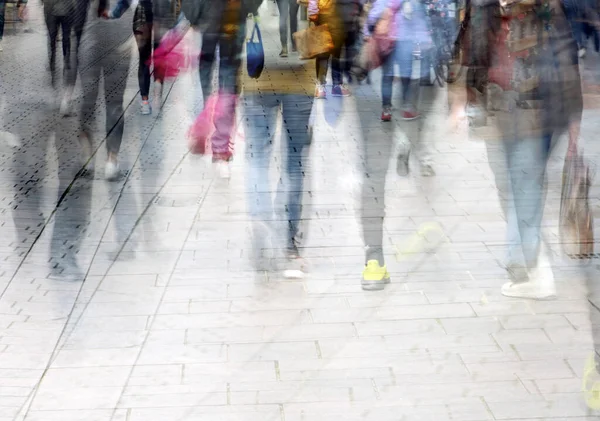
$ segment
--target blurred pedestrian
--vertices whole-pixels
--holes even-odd
[[[311,60],[305,60],[276,58],[270,62],[268,57],[260,79],[252,79],[243,73],[244,94],[242,100],[246,144],[248,208],[252,225],[253,265],[258,270],[281,269],[273,264],[273,258],[283,257],[283,275],[289,277],[301,277],[307,269],[305,260],[301,257],[300,246],[306,238],[306,230],[301,226],[303,207],[303,193],[307,188],[305,184],[309,166],[309,152],[312,139],[310,120],[314,97],[313,93],[314,81],[310,67],[315,65]],[[278,142],[282,162],[279,166],[280,173],[276,189],[272,188],[271,170],[272,156]],[[275,132],[277,119],[281,111],[283,125],[280,132]]]
[[[138,79],[141,99],[140,110],[141,115],[148,115],[152,113],[152,107],[149,100],[149,95],[151,79],[150,71],[152,51],[158,47],[163,36],[176,23],[168,0],[139,0],[135,10],[133,20],[133,31],[138,48],[139,56]],[[165,68],[156,65],[153,72],[154,84],[154,107],[157,111],[161,108],[163,87],[165,76]],[[119,19],[131,5],[131,0],[119,0],[113,9],[106,12],[104,17],[108,19]]]
[[[488,144],[488,149],[497,149],[505,158],[507,172],[490,157],[490,162],[502,200],[507,200],[507,205],[503,208],[507,221],[509,254],[506,266],[512,280],[501,288],[505,296],[541,299],[555,298],[554,277],[547,257],[543,250],[541,227],[546,191],[546,168],[553,140],[565,131],[569,135],[569,150],[576,150],[579,135],[583,104],[577,54],[578,46],[559,0],[538,0],[537,4],[523,0],[503,1],[491,0],[486,2],[473,2],[467,11],[470,15],[468,27],[461,42],[466,65],[470,68],[465,81],[467,88],[484,98],[488,112],[493,112],[501,141],[495,146]],[[466,105],[459,101],[458,106],[462,108]],[[460,88],[452,85],[452,90]]]
[[[349,96],[351,93],[347,86],[343,84],[343,71],[341,57],[343,49],[346,45],[347,34],[345,30],[343,18],[339,13],[336,3],[337,0],[309,0],[308,13],[310,20],[318,25],[327,25],[333,41],[333,48],[330,53],[324,54],[320,56],[316,59],[316,73],[317,83],[314,96],[320,99],[325,99],[327,95],[326,86],[326,82],[330,58],[331,56],[332,80],[333,84],[331,92],[333,96]]]
[[[61,33],[63,60],[63,87],[64,91],[60,109],[61,115],[65,116],[70,114],[70,107],[71,99],[76,79],[76,69],[72,69],[71,54],[71,33],[76,16],[76,9],[77,5],[75,0],[44,0],[44,15],[48,33],[49,64],[51,76],[51,83],[53,87],[57,87],[56,82],[56,44],[60,29]]]
[[[131,50],[127,44],[131,34],[125,27],[98,20],[94,25],[85,26],[91,0],[81,0],[78,5],[74,27],[76,39],[76,58],[78,63],[80,57],[103,48],[106,34],[109,33],[122,39],[122,45],[116,48],[112,48],[98,59],[90,61],[90,67],[81,73],[83,92],[83,99],[80,116],[80,138],[85,161],[90,160],[93,149],[93,142],[92,135],[94,131],[92,122],[97,114],[96,102],[100,94],[101,79],[104,79],[104,104],[106,108],[105,134],[106,140],[107,157],[104,174],[107,181],[115,181],[119,179],[120,173],[118,158],[124,133],[123,102],[125,90],[127,85],[126,81],[129,73]],[[108,0],[99,0],[96,16],[103,17],[108,13]],[[86,30],[85,45],[81,46],[84,30]]]
[[[214,113],[214,120],[215,132],[212,137],[212,158],[217,167],[217,172],[221,178],[230,178],[229,162],[233,156],[233,150],[232,137],[235,124],[235,115],[236,101],[227,100],[226,96],[238,96],[240,91],[239,76],[242,61],[243,47],[246,36],[246,21],[248,14],[257,15],[262,0],[227,0],[220,3],[211,4],[204,18],[205,23],[202,28],[202,44],[200,56],[199,69],[204,104],[207,104],[209,96],[213,94],[213,72],[218,62],[218,82],[215,95],[223,96],[222,101],[217,101],[218,110]]]

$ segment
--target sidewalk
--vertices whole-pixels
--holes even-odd
[[[583,365],[592,350],[584,277],[599,275],[595,261],[584,269],[560,255],[557,240],[563,145],[555,151],[550,167],[545,225],[560,299],[549,303],[502,298],[499,288],[508,278],[500,264],[505,248],[505,226],[483,143],[446,130],[444,92],[439,94],[426,126],[433,149],[437,176],[426,180],[415,174],[401,179],[391,164],[387,182],[385,252],[393,283],[383,292],[364,293],[359,286],[364,255],[356,204],[361,179],[358,113],[372,113],[375,136],[380,110],[378,76],[371,85],[352,86],[354,94],[367,97],[372,108],[356,110],[354,97],[318,102],[305,216],[310,230],[302,251],[312,266],[306,279],[293,281],[252,272],[242,154],[234,160],[231,182],[216,179],[208,161],[187,155],[185,133],[201,99],[198,75],[184,75],[165,89],[166,104],[160,116],[140,116],[137,97],[136,50],[127,80],[124,142],[121,154],[124,179],[109,184],[100,176],[106,154],[102,141],[103,111],[98,117],[94,178],[74,178],[79,170],[74,122],[43,111],[39,103],[45,89],[45,32],[6,37],[0,64],[1,95],[22,95],[20,108],[4,110],[3,131],[21,127],[28,133],[19,149],[0,143],[0,421],[276,421],[321,421],[331,419],[380,421],[595,420],[599,414],[587,410],[581,391]],[[600,154],[598,110],[586,109],[583,128],[587,156],[596,164]],[[425,224],[439,226],[443,231],[436,248],[421,245],[406,251],[405,246]],[[279,50],[276,18],[263,14],[261,26],[268,55],[276,57]],[[107,48],[119,48],[119,31],[107,35]],[[131,27],[130,12],[114,25],[122,31]],[[64,260],[75,248],[79,271]],[[598,186],[592,187],[592,209],[598,209]],[[279,156],[274,156],[272,170],[277,171]],[[244,148],[242,133],[236,147]]]

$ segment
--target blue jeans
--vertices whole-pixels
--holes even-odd
[[[396,46],[393,52],[387,59],[382,67],[382,83],[381,87],[382,93],[382,102],[384,107],[391,106],[393,89],[393,80],[395,73],[395,66],[398,65],[400,70],[400,77],[402,81],[402,103],[405,105],[412,100],[413,91],[410,87],[410,80],[412,76],[414,53],[416,45],[413,41],[408,41],[405,40],[396,42]],[[430,68],[430,61],[426,59],[421,64],[421,78],[429,74]],[[422,52],[422,57],[428,57],[429,53],[426,50]]]
[[[296,246],[302,210],[302,195],[309,148],[312,136],[310,132],[309,123],[314,97],[306,95],[263,93],[265,94],[252,94],[242,99],[246,134],[246,143],[248,210],[253,221],[262,221],[270,225],[275,221],[287,221],[286,247],[293,250]],[[269,170],[273,148],[273,138],[279,108],[282,108],[283,125],[281,132],[281,156],[284,161],[281,167],[282,172],[276,192],[272,192],[269,176]]]
[[[579,48],[581,48],[584,44],[584,25],[581,21],[583,14],[584,10],[580,7],[578,3],[581,0],[563,0],[563,2],[565,13],[567,19],[571,25],[574,37],[576,41]]]
[[[547,163],[549,155],[552,135],[538,137],[506,140],[499,142],[488,143],[488,160],[494,175],[504,215],[507,221],[507,236],[509,259],[512,263],[523,263],[529,268],[536,267],[541,243],[541,228],[546,192],[545,180]],[[521,251],[524,262],[520,262],[521,258]]]

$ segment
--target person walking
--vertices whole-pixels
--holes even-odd
[[[114,25],[105,21],[100,21],[93,25],[86,26],[87,18],[91,0],[78,1],[74,26],[76,45],[75,62],[81,61],[80,56],[103,48],[105,36],[109,33],[123,40],[122,48],[113,48],[98,59],[90,61],[91,65],[86,71],[81,73],[83,92],[79,125],[80,125],[80,139],[85,161],[89,160],[93,151],[92,123],[97,113],[96,102],[100,94],[100,81],[104,78],[104,101],[106,109],[106,118],[105,125],[107,157],[104,174],[107,181],[115,181],[119,179],[120,173],[118,157],[124,133],[123,102],[129,71],[131,53],[129,47],[125,45],[130,36],[130,32],[122,25]],[[108,0],[100,0],[98,4],[97,17],[104,17],[108,12]],[[81,49],[81,42],[86,28],[86,49]]]
[[[495,149],[503,156],[507,171],[490,157],[490,164],[502,200],[509,200],[503,210],[506,216],[509,258],[505,265],[512,280],[501,287],[502,294],[511,297],[546,299],[555,297],[554,276],[543,245],[541,229],[546,193],[546,169],[553,143],[562,133],[567,133],[570,152],[577,149],[583,106],[583,102],[577,52],[578,46],[568,19],[559,0],[538,0],[536,4],[523,0],[503,1],[493,0],[486,3],[471,4],[468,12],[471,16],[461,43],[468,77],[460,85],[451,85],[451,91],[468,89],[486,97],[487,111],[493,112],[500,142],[495,145],[488,144],[488,150]],[[466,95],[455,94],[457,107],[462,109],[466,106]]]
[[[251,79],[244,70],[242,74],[243,93],[242,109],[245,134],[247,170],[246,183],[248,210],[251,219],[252,245],[252,262],[256,270],[282,270],[285,277],[302,277],[307,270],[306,262],[301,255],[301,247],[306,238],[306,229],[301,225],[303,209],[303,193],[306,189],[312,133],[310,120],[314,97],[313,93],[314,81],[311,70],[312,60],[286,59],[279,57],[272,59],[268,57],[260,79]],[[278,146],[282,161],[276,189],[272,188],[271,168],[272,156]],[[283,126],[276,137],[275,126],[280,112]],[[276,265],[277,260],[284,263],[280,266]]]
[[[333,41],[333,48],[330,53],[324,54],[316,58],[316,76],[317,82],[314,97],[320,99],[324,99],[327,97],[326,82],[330,58],[331,56],[332,80],[333,84],[331,92],[332,96],[341,96],[345,97],[350,95],[350,90],[343,84],[343,80],[341,55],[346,42],[346,34],[343,20],[336,5],[336,0],[309,0],[308,9],[308,13],[310,21],[318,25],[327,25]]]
[[[148,115],[152,113],[152,107],[149,100],[149,96],[151,80],[151,74],[150,70],[152,51],[156,49],[165,33],[175,24],[169,2],[165,0],[140,0],[135,10],[133,20],[133,31],[138,48],[139,56],[138,79],[141,99],[140,110],[141,115]],[[162,95],[165,76],[165,68],[155,65],[153,74],[154,82],[154,109],[159,110],[162,104]],[[113,9],[105,13],[104,17],[108,19],[119,19],[131,5],[131,0],[119,0]]]
[[[233,157],[232,134],[235,122],[236,101],[231,99],[240,94],[239,74],[242,62],[243,47],[246,36],[246,19],[249,14],[257,15],[262,0],[229,0],[210,5],[203,27],[199,69],[203,97],[205,106],[213,92],[213,75],[218,61],[218,83],[214,94],[218,95],[217,106],[218,110],[214,118],[215,132],[212,136],[212,159],[221,178],[230,178],[229,162]]]

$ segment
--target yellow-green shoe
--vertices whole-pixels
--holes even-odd
[[[594,355],[592,355],[586,363],[583,375],[583,385],[582,389],[587,406],[593,410],[600,410],[600,374],[598,371]]]
[[[390,276],[387,270],[385,265],[381,266],[377,260],[369,260],[366,265],[363,271],[361,284],[363,290],[372,291],[379,290],[383,290],[386,284],[390,283]]]

